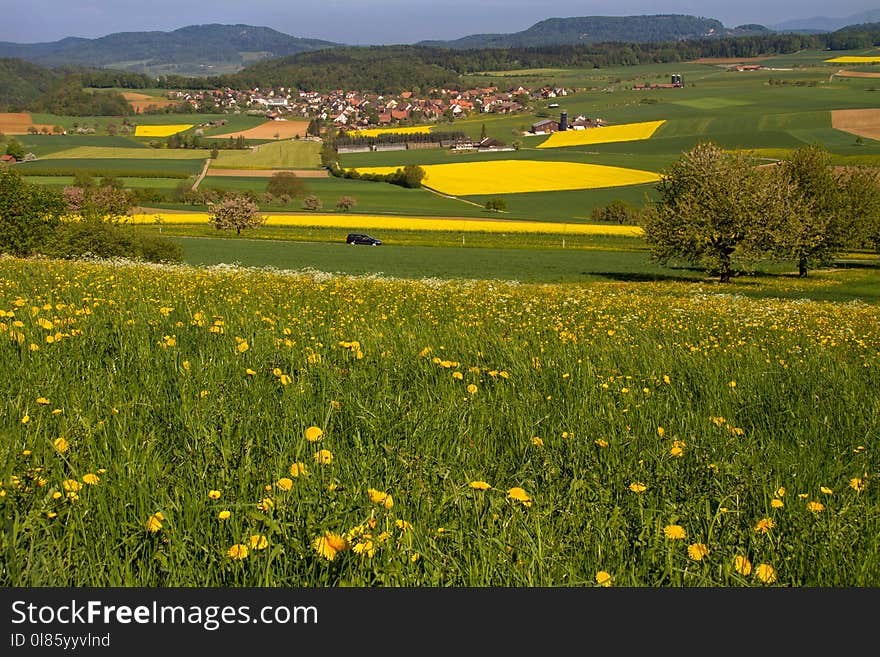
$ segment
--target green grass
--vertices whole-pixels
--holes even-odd
[[[260,145],[252,151],[226,150],[221,150],[217,159],[211,165],[218,168],[267,169],[281,168],[300,169],[315,169],[320,167],[320,156],[321,144],[313,141],[299,140],[284,140]]]
[[[0,307],[21,323],[2,318],[12,338],[0,342],[0,375],[7,384],[0,406],[0,509],[3,586],[589,587],[604,570],[616,587],[872,587],[880,585],[880,506],[872,444],[880,412],[876,396],[880,317],[878,305],[747,297],[743,290],[801,293],[834,287],[833,274],[806,281],[767,277],[721,285],[703,281],[548,284],[337,277],[224,267],[215,269],[27,260],[0,259]],[[338,246],[352,263],[397,249]],[[328,532],[348,537],[338,553],[322,552],[315,542]],[[239,544],[251,547],[243,560],[231,559],[229,549]],[[758,565],[772,565],[776,580],[761,581]],[[311,425],[324,432],[316,443],[304,438]],[[736,556],[749,559],[751,572],[736,571]],[[666,538],[669,526],[680,526],[684,540]],[[688,547],[700,544],[708,551],[700,561]],[[459,267],[473,271],[476,261],[457,260]]]
[[[20,163],[15,166],[24,175],[70,175],[77,171],[87,171],[95,175],[102,175],[102,172],[111,172],[118,177],[140,176],[145,177],[185,177],[196,174],[201,170],[204,161],[193,159],[178,159],[172,160],[97,158],[93,159],[46,159]]]

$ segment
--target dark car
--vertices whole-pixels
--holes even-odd
[[[347,235],[346,242],[352,245],[370,245],[374,246],[382,244],[382,241],[369,235],[352,233]]]

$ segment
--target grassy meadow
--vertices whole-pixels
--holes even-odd
[[[196,268],[0,259],[3,380],[0,509],[3,522],[4,586],[835,586],[880,585],[877,437],[880,315],[876,304],[745,297],[738,285],[599,282],[574,286],[432,279],[414,280],[221,267]],[[791,291],[822,282],[787,280],[776,283]]]

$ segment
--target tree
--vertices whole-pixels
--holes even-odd
[[[591,214],[591,218],[595,221],[620,224],[633,225],[638,223],[638,209],[620,199],[615,199],[605,206],[597,206],[592,209]]]
[[[14,157],[17,161],[21,161],[24,157],[25,153],[24,148],[20,142],[14,138],[10,138],[7,144],[5,154]]]
[[[323,206],[322,202],[320,198],[314,195],[309,195],[303,199],[303,208],[310,211],[315,211],[320,210]]]
[[[86,187],[68,186],[63,189],[62,194],[69,214],[78,217],[81,221],[97,223],[120,223],[124,217],[129,215],[133,206],[133,196],[126,190],[108,185]]]
[[[403,186],[409,188],[419,188],[426,174],[425,170],[421,167],[417,165],[406,165],[403,169]]]
[[[0,167],[0,252],[18,256],[28,256],[38,252],[45,240],[59,223],[65,212],[65,206],[60,194],[42,186],[26,183],[17,171],[7,168]]]
[[[765,183],[766,173],[754,167],[744,154],[726,152],[713,142],[702,142],[683,154],[663,174],[656,187],[660,199],[644,210],[642,224],[653,259],[664,264],[675,258],[681,258],[718,274],[722,283],[730,280],[735,262],[752,260],[757,256],[759,240],[755,239],[755,225],[768,224],[779,211],[785,196],[779,189]]]
[[[219,230],[234,229],[239,236],[242,230],[248,228],[254,228],[263,225],[268,217],[261,215],[258,206],[248,198],[230,195],[225,197],[218,203],[208,203],[209,215],[208,221]]]
[[[503,198],[499,197],[494,197],[487,200],[485,204],[485,209],[491,211],[506,211],[506,202]]]
[[[337,210],[345,212],[349,210],[356,205],[356,199],[350,196],[341,196],[338,200],[335,206]]]
[[[266,186],[266,192],[277,197],[286,196],[292,198],[301,196],[307,191],[304,182],[292,171],[280,171],[273,174]]]

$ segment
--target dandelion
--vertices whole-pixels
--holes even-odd
[[[478,387],[474,384],[469,384],[466,389],[468,393],[472,395],[477,393],[478,389]]]
[[[637,493],[641,493],[645,492],[647,488],[646,485],[640,482],[634,482],[629,485],[630,491]]]
[[[53,447],[58,453],[62,454],[68,451],[69,447],[69,442],[63,437],[59,437],[53,441]]]
[[[772,508],[779,509],[777,508],[782,508],[784,507],[784,503],[781,499],[777,498],[773,498],[770,503]]]
[[[247,368],[246,371],[246,375],[252,377],[256,375],[256,371],[250,368]]]
[[[26,414],[21,418],[21,424],[25,424],[29,423],[30,419],[30,416]]]
[[[398,518],[395,522],[396,527],[403,532],[405,532],[412,529],[412,524],[407,521],[402,520]]]
[[[156,512],[150,516],[145,525],[147,530],[151,533],[156,533],[162,529],[163,525],[162,523],[165,521],[165,516],[160,512]]]
[[[757,566],[756,575],[761,582],[766,583],[771,583],[775,582],[777,578],[775,570],[771,564],[762,563]]]
[[[609,445],[608,441],[600,438],[595,440],[594,439],[594,443],[601,448],[605,448]]]
[[[338,553],[346,550],[350,546],[344,537],[332,532],[326,532],[322,535],[313,540],[313,547],[321,557],[331,561],[334,560]]]
[[[333,453],[326,449],[322,449],[314,454],[314,459],[315,463],[327,465],[331,464],[333,459]]]
[[[291,490],[293,483],[292,479],[286,477],[282,477],[276,482],[276,486],[282,490],[287,491]]]
[[[340,402],[335,400],[331,400],[330,402],[330,406],[332,410],[337,410],[341,409],[341,404]]]
[[[322,429],[316,426],[309,426],[305,431],[305,436],[306,440],[310,442],[314,442],[318,441],[322,439],[324,433]]]
[[[737,384],[738,383],[734,380],[731,380],[728,384],[730,388],[736,388]]]
[[[462,380],[463,376],[462,372],[458,371],[456,371],[452,373],[452,377],[457,380]]]
[[[807,503],[806,508],[810,511],[815,513],[819,513],[825,510],[824,504],[815,501],[811,501]]]
[[[754,529],[756,533],[767,534],[775,525],[775,521],[771,518],[761,518],[757,523]]]
[[[657,432],[658,436],[662,438],[665,434],[666,432],[664,428],[665,427],[659,426],[657,428]]]
[[[528,494],[523,488],[519,487],[515,487],[508,490],[508,498],[521,502],[526,506],[529,507],[532,505],[532,500]]]
[[[213,489],[208,491],[207,495],[209,499],[214,500],[218,500],[221,496],[221,491],[219,490]]]
[[[534,446],[539,447],[543,447],[544,443],[543,439],[537,436],[533,436],[535,437],[532,437],[531,442]]]
[[[90,485],[97,485],[100,480],[98,476],[93,473],[85,473],[82,478],[84,483]]]
[[[675,524],[671,524],[664,527],[664,533],[667,538],[673,540],[680,540],[685,539],[687,535],[685,530],[682,526]]]
[[[831,489],[824,486],[820,487],[821,492],[826,495],[833,495],[833,493],[832,489]]]
[[[674,457],[682,457],[686,443],[680,440],[675,440],[671,449],[670,454]]]
[[[236,351],[240,353],[242,353],[248,350],[249,349],[249,345],[247,341],[245,340],[241,340],[236,347]]]
[[[267,512],[274,508],[275,504],[273,499],[269,497],[265,497],[259,502],[257,506],[260,510]]]
[[[688,554],[689,558],[695,561],[699,561],[708,556],[709,552],[708,548],[705,544],[701,543],[693,543],[688,546]]]
[[[855,477],[849,480],[849,486],[857,492],[862,492],[865,488],[864,482],[861,478]]]
[[[595,578],[598,585],[604,587],[610,587],[612,582],[612,578],[610,574],[606,571],[599,570],[596,574]]]
[[[222,521],[224,521],[230,518],[231,514],[231,512],[227,510],[221,510],[217,515],[218,519]]]
[[[290,376],[286,374],[281,374],[279,378],[280,383],[285,386],[291,384],[292,380]]]
[[[372,503],[381,505],[388,509],[390,509],[393,505],[393,500],[390,494],[371,488],[367,492],[370,500]]]
[[[734,559],[734,567],[736,571],[742,575],[747,576],[752,573],[752,565],[748,558],[744,556],[738,555]]]
[[[36,403],[42,405],[46,405],[50,404],[50,400],[44,397],[39,397],[36,399]]]
[[[243,544],[235,544],[228,549],[227,554],[228,557],[234,560],[243,560],[247,558],[248,554],[248,547]]]
[[[785,496],[787,490],[783,487],[779,487],[776,492],[775,495],[780,498]]]
[[[303,476],[307,474],[306,467],[302,462],[297,462],[290,465],[289,472],[291,476],[296,477]]]
[[[476,490],[487,490],[491,488],[490,484],[484,481],[475,480],[469,483],[470,487]]]
[[[268,539],[262,535],[259,534],[250,536],[249,541],[249,545],[251,549],[257,550],[261,550],[265,549],[268,545]]]
[[[82,488],[82,484],[78,481],[74,479],[67,479],[62,482],[63,489],[68,492],[79,492]]]

